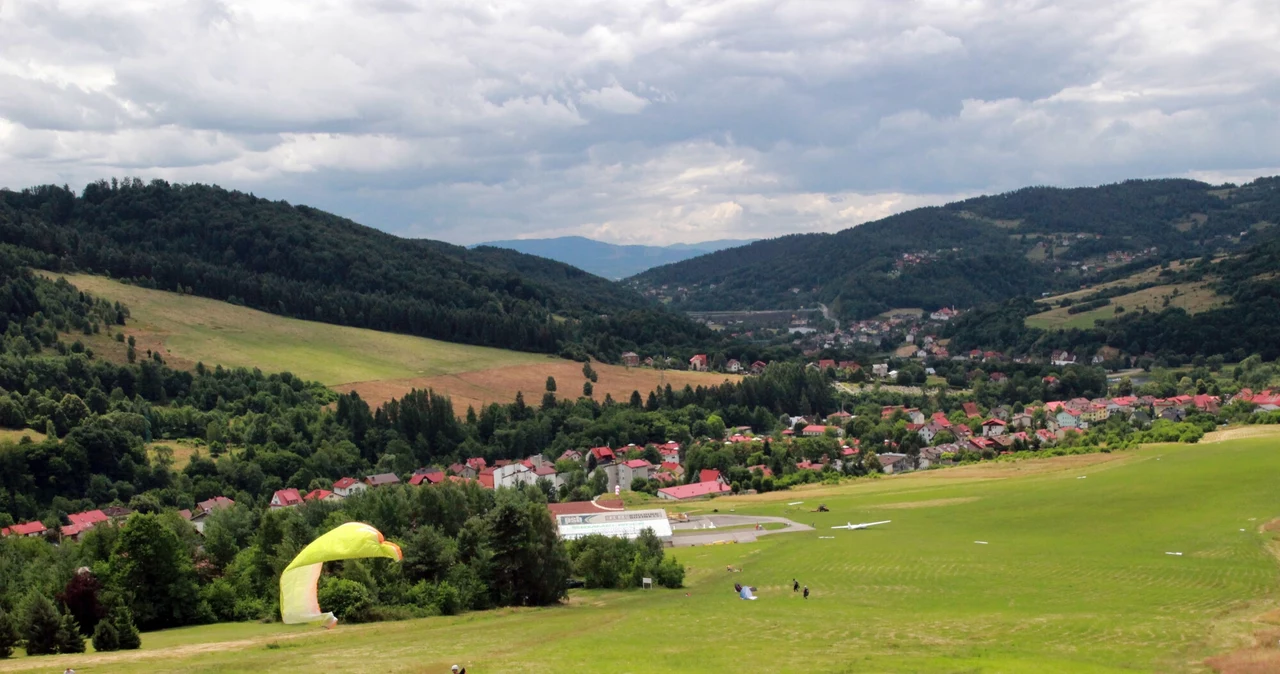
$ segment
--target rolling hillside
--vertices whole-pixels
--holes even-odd
[[[867,318],[893,307],[916,306],[931,309],[947,306],[969,307],[983,303],[1068,290],[1121,277],[1161,261],[1239,249],[1280,221],[1280,178],[1263,178],[1243,186],[1216,186],[1189,180],[1145,180],[1091,188],[1063,189],[1036,187],[907,212],[836,233],[795,235],[765,241],[654,269],[629,279],[635,288],[685,310],[786,309],[823,301],[844,318]]]
[[[521,391],[531,403],[541,397],[548,376],[556,377],[562,396],[578,397],[584,380],[580,363],[545,355],[439,341],[418,337],[286,318],[216,300],[138,287],[98,276],[45,274],[50,277],[63,276],[81,290],[128,307],[131,314],[123,332],[136,340],[138,352],[159,351],[169,365],[190,370],[198,363],[260,369],[266,372],[290,372],[306,380],[318,381],[341,392],[357,391],[373,407],[413,390],[430,388],[451,395],[456,413],[493,402],[508,403]],[[624,401],[635,390],[645,393],[669,382],[673,387],[712,385],[735,377],[691,372],[664,372],[597,364],[598,379],[592,397],[602,401],[607,394]],[[123,363],[127,347],[104,334],[77,338],[87,341],[95,352]]]
[[[680,315],[665,311],[628,288],[560,263],[497,248],[471,250],[435,241],[403,239],[306,206],[294,206],[212,186],[128,180],[92,183],[80,194],[49,185],[18,192],[0,191],[0,243],[14,246],[33,267],[104,274],[144,286],[173,290],[244,305],[283,316],[422,336],[454,342],[546,353],[587,352],[611,360],[624,350],[701,344],[714,338]]]
[[[479,246],[509,249],[562,262],[605,278],[620,279],[634,275],[655,267],[688,259],[719,250],[751,243],[753,240],[722,240],[665,246],[625,245],[611,244],[582,237],[572,236],[547,239],[527,239],[487,242]]]

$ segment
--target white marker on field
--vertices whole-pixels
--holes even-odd
[[[836,537],[832,536],[820,536],[819,539],[833,539]]]
[[[796,501],[798,502],[794,502],[788,503],[789,506],[793,506],[800,505],[804,503],[803,501]]]
[[[988,545],[989,543],[985,541],[974,541],[975,545],[976,544]]]
[[[1169,555],[1177,556],[1181,556],[1184,554],[1181,552],[1167,552],[1164,554]]]

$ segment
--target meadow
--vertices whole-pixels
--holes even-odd
[[[460,414],[469,406],[512,401],[521,390],[532,405],[540,399],[548,376],[556,377],[561,395],[581,396],[583,380],[580,364],[546,355],[453,343],[424,338],[287,318],[215,300],[134,286],[103,277],[87,275],[57,275],[45,272],[51,278],[62,276],[83,291],[129,306],[131,317],[122,332],[135,338],[140,356],[157,350],[171,367],[192,368],[196,363],[261,369],[266,372],[290,372],[344,392],[354,390],[376,405],[416,388],[430,388],[450,394]],[[734,377],[704,373],[660,371],[594,364],[599,377],[592,396],[602,401],[606,394],[624,400],[637,390],[644,394],[660,386],[713,385]],[[102,356],[122,362],[128,348],[105,333],[91,337],[76,335]]]
[[[1060,307],[1026,317],[1027,326],[1049,329],[1091,328],[1096,320],[1110,319],[1117,315],[1117,307],[1123,307],[1127,313],[1145,309],[1156,313],[1167,307],[1180,307],[1192,314],[1218,307],[1225,303],[1225,298],[1216,294],[1207,283],[1185,283],[1155,286],[1111,298],[1111,303],[1095,309],[1074,314],[1068,312],[1069,307]],[[1064,297],[1060,296],[1055,298],[1047,298],[1045,302],[1051,303]]]
[[[475,672],[1095,672],[1210,672],[1206,659],[1228,673],[1280,671],[1280,649],[1251,647],[1256,631],[1274,645],[1278,579],[1277,538],[1269,525],[1280,512],[1278,436],[1271,429],[1251,428],[1199,445],[1159,445],[1126,452],[994,463],[690,504],[690,510],[783,516],[817,526],[819,531],[768,536],[755,543],[678,549],[673,553],[689,567],[686,590],[572,591],[570,602],[550,609],[512,609],[373,625],[340,625],[333,631],[258,624],[218,625],[145,634],[142,652],[18,659],[0,663],[0,672],[73,667],[79,672],[446,672],[456,662]],[[831,525],[887,519],[892,523],[869,531],[831,531]],[[741,601],[731,589],[734,582],[755,586],[759,601]],[[791,591],[793,577],[813,591],[808,601]],[[822,502],[831,513],[811,513]]]

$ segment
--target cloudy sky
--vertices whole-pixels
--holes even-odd
[[[48,181],[76,186],[111,175],[210,183],[317,206],[395,233],[467,243],[506,238],[578,234],[615,242],[668,243],[841,229],[912,207],[1033,184],[1089,185],[1135,177],[1188,176],[1218,181],[1280,173],[1280,15],[1276,0],[489,0],[247,0],[0,0],[0,186],[19,188]]]

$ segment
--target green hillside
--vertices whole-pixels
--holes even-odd
[[[444,671],[457,662],[476,672],[941,672],[1203,672],[1205,659],[1250,646],[1258,617],[1276,607],[1280,568],[1271,550],[1277,537],[1268,524],[1280,511],[1272,477],[1280,466],[1273,435],[1190,446],[1154,446],[1130,452],[978,466],[689,506],[697,510],[785,516],[818,526],[818,532],[772,535],[756,543],[677,549],[674,554],[689,567],[687,590],[573,591],[568,604],[544,609],[512,609],[371,625],[340,624],[334,631],[249,624],[198,627],[144,635],[144,650],[135,653],[20,659],[0,664],[0,672],[70,667],[93,672],[303,671],[323,663],[325,672]],[[1229,671],[1275,671],[1275,649],[1269,648],[1230,656],[1254,659],[1264,668]],[[832,524],[891,519],[879,530],[831,531]],[[733,582],[754,585],[759,601],[742,602],[733,591]],[[814,591],[807,601],[790,590],[793,577]],[[831,513],[809,513],[821,501]]]
[[[698,344],[712,337],[681,316],[662,310],[630,289],[561,263],[500,249],[471,250],[431,240],[403,239],[312,208],[268,200],[214,186],[133,181],[92,183],[80,194],[55,186],[0,192],[0,242],[16,247],[32,266],[103,274],[151,287],[184,292],[240,304],[284,316],[428,337],[447,341],[549,353],[589,353],[611,360],[626,349],[652,350]]]
[[[844,318],[868,318],[893,307],[912,306],[934,309],[944,306],[970,307],[978,304],[1071,289],[1123,276],[1162,261],[1245,247],[1253,235],[1280,221],[1280,178],[1261,178],[1245,186],[1216,186],[1189,180],[1145,180],[1088,188],[1066,189],[1031,187],[1000,195],[978,197],[938,207],[917,209],[832,234],[802,234],[767,240],[650,270],[629,280],[638,289],[666,298],[675,307],[688,310],[783,309],[824,302]]]

